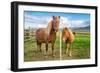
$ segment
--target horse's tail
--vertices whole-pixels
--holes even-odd
[[[73,32],[74,35],[76,35],[76,32]]]

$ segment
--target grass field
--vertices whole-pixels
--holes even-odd
[[[45,44],[42,45],[42,52],[39,52],[37,48],[35,37],[36,36],[31,37],[33,38],[29,40],[25,39],[24,42],[24,61],[28,61],[26,62],[31,61],[37,61],[52,60],[59,60],[60,58],[60,42],[59,37],[60,39],[59,33],[58,31],[57,38],[55,44],[55,49],[54,47],[55,51],[54,50],[55,57],[52,57],[51,54],[51,44],[49,44],[48,56],[45,60],[44,54],[45,50]],[[77,32],[75,36],[75,40],[71,47],[72,49],[72,55],[74,56],[70,57],[65,54],[65,49],[66,51],[65,46],[65,45],[66,44],[62,43],[62,47],[61,52],[62,50],[61,55],[61,59],[63,60],[78,59],[85,59],[90,58],[90,34],[87,32],[83,32],[85,33],[81,32],[83,33]]]

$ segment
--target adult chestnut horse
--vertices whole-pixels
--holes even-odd
[[[74,41],[75,35],[74,37],[75,33],[76,32],[72,32],[72,30],[66,27],[64,29],[63,27],[62,35],[62,39],[66,44],[66,55],[68,53],[69,56],[72,56],[71,50],[70,46],[71,48],[71,45]]]
[[[54,45],[56,38],[56,34],[59,28],[60,18],[60,16],[53,16],[52,19],[48,24],[47,28],[40,28],[36,30],[36,37],[37,45],[40,51],[41,51],[41,47],[42,43],[45,43],[46,45],[46,54],[44,55],[47,55],[48,48],[48,44],[51,43],[52,45],[52,56],[54,56]]]

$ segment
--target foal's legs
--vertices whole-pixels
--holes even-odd
[[[72,57],[72,53],[71,44],[70,42],[69,52],[69,56]]]
[[[67,43],[67,45],[66,48],[67,46],[66,53],[67,55],[67,52],[70,57],[72,56],[71,47],[71,43]]]
[[[68,43],[66,43],[66,55],[69,51],[70,44]]]

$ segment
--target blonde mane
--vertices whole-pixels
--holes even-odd
[[[47,33],[49,35],[52,28],[52,21],[54,20],[51,20],[48,24],[47,29],[46,27]]]

